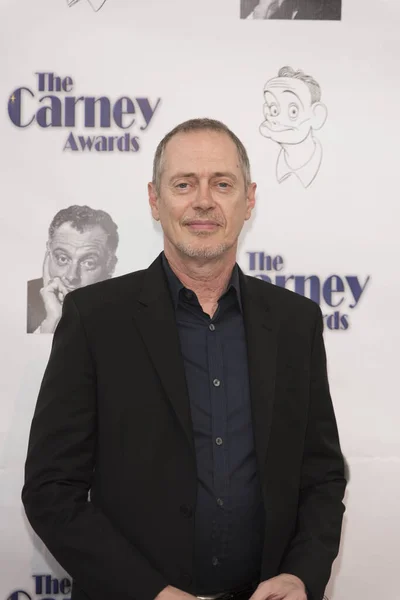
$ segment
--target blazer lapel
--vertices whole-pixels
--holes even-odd
[[[178,330],[176,324],[175,313],[166,278],[164,273],[160,255],[147,270],[144,279],[144,283],[138,300],[134,318],[141,335],[170,402],[183,429],[190,446],[194,453],[194,441],[189,399],[185,376],[183,360],[181,354]]]
[[[246,277],[240,271],[241,288],[247,344],[248,363],[253,425],[256,450],[260,471],[265,463],[267,448],[269,440],[273,414],[276,369],[278,324],[268,304],[267,295],[267,285],[264,294],[260,294],[260,284],[250,277]]]

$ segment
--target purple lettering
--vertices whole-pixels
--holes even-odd
[[[100,105],[100,127],[105,128],[109,128],[111,125],[111,107],[110,100],[106,97],[95,98],[93,97],[84,97],[85,109],[85,119],[84,123],[85,127],[96,127],[96,105]]]
[[[135,108],[134,104],[130,98],[126,97],[123,97],[116,101],[114,106],[113,113],[114,120],[118,126],[122,129],[128,129],[134,125],[135,121],[135,117],[131,118],[127,121],[124,120],[124,117],[135,114]]]
[[[135,98],[138,104],[146,124],[140,127],[141,130],[145,130],[151,121],[161,101],[161,98],[158,99],[154,109],[152,108],[148,99],[146,98]]]
[[[8,113],[10,118],[14,125],[18,127],[24,128],[30,126],[35,119],[34,115],[29,122],[24,124],[22,122],[22,91],[27,92],[31,97],[35,97],[33,93],[29,88],[21,87],[14,91],[9,99],[8,104]]]
[[[332,275],[326,279],[323,285],[323,296],[325,301],[329,306],[333,307],[337,307],[341,305],[344,300],[344,295],[340,300],[335,303],[333,299],[333,294],[344,292],[345,288],[344,284],[341,278],[336,275]]]
[[[45,100],[50,99],[50,106],[45,106],[39,109],[36,116],[37,122],[39,126],[44,128],[51,127],[61,127],[62,125],[61,100],[55,96],[45,96],[38,101],[41,103]]]

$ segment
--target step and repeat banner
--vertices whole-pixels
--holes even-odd
[[[253,179],[258,184],[256,212],[241,236],[238,261],[244,272],[307,296],[322,306],[332,394],[350,476],[341,548],[326,594],[329,600],[398,600],[400,457],[398,367],[400,287],[397,267],[400,258],[398,201],[400,118],[400,4],[395,0],[119,0],[2,0],[0,11],[1,73],[0,83],[1,167],[0,255],[2,279],[0,299],[1,359],[0,400],[0,600],[69,599],[72,582],[29,528],[20,499],[30,422],[64,295],[72,289],[148,266],[162,248],[161,228],[151,218],[146,195],[156,143],[178,123],[195,116],[221,119],[240,137],[249,151]],[[62,289],[54,288],[54,276],[67,282]]]

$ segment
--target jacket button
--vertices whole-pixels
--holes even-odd
[[[192,581],[192,579],[191,575],[187,572],[182,572],[181,577],[182,582],[187,585],[190,585]]]
[[[180,506],[180,511],[182,515],[183,516],[189,518],[192,516],[193,512],[192,507],[186,504],[184,504]]]

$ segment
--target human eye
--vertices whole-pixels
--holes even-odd
[[[179,190],[187,190],[189,186],[189,183],[187,182],[180,182],[175,185],[175,187]]]
[[[55,260],[58,265],[62,267],[67,265],[70,261],[69,257],[66,255],[62,253],[56,253],[54,256]]]
[[[82,261],[82,266],[87,270],[93,270],[97,268],[99,263],[98,257],[88,257]]]
[[[229,189],[230,185],[229,182],[224,181],[221,181],[217,182],[217,187],[224,190]]]
[[[299,107],[297,104],[293,103],[291,103],[288,108],[288,114],[290,118],[290,119],[294,120],[297,119],[299,112]]]

